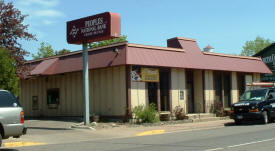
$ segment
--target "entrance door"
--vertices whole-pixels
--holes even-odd
[[[160,101],[161,111],[170,111],[170,94],[169,96],[170,88],[170,70],[160,70]]]
[[[158,100],[157,102],[158,98],[158,93],[157,95],[158,91],[158,83],[154,82],[148,82],[148,96],[149,104],[154,103],[157,107],[158,102],[157,104]]]
[[[187,81],[186,79],[187,85],[186,84],[187,88],[187,93],[188,97],[187,95],[188,99],[187,97],[188,101],[188,113],[194,113],[194,87],[193,82],[194,84],[193,77],[193,71],[191,70],[186,70],[186,75]]]

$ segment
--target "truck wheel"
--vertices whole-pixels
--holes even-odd
[[[269,123],[269,116],[267,112],[268,111],[263,111],[262,114],[263,116],[262,123],[265,124]]]
[[[235,124],[237,125],[241,125],[242,121],[240,120],[235,119]]]

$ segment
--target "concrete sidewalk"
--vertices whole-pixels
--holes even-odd
[[[55,144],[68,143],[86,141],[92,141],[96,140],[109,139],[130,137],[134,137],[148,135],[177,132],[178,131],[188,131],[205,129],[220,128],[226,126],[224,124],[233,123],[233,120],[227,120],[210,121],[206,122],[185,123],[169,125],[150,126],[136,125],[118,124],[112,127],[109,127],[96,130],[82,129],[71,129],[71,125],[79,123],[79,121],[45,120],[26,120],[25,124],[28,128],[27,134],[17,139],[13,138],[3,140],[4,146],[13,147],[27,146],[32,145]],[[24,141],[27,145],[24,145]]]

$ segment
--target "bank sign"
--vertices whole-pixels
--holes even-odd
[[[274,74],[264,74],[261,78],[263,79],[260,79],[264,82],[275,82],[275,47],[271,47],[273,48],[269,50],[264,53],[261,57],[263,61],[269,68],[273,73]]]
[[[121,33],[121,20],[120,15],[116,13],[107,12],[95,15],[70,21],[67,22],[67,42],[71,44],[80,44],[98,41],[119,37]]]

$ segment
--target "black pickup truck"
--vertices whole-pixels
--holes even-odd
[[[264,125],[270,122],[274,119],[275,119],[275,89],[274,87],[272,88],[262,88],[254,90],[249,90],[245,91],[243,95],[240,97],[240,101],[239,102],[232,105],[230,118],[235,120],[236,125],[237,125],[241,124],[243,120],[247,120],[260,119]]]

